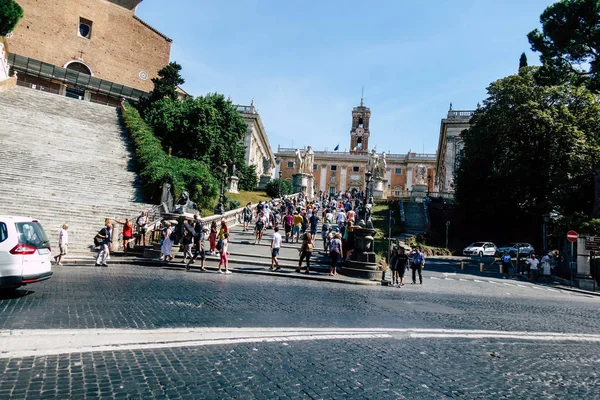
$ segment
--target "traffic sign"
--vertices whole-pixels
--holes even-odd
[[[578,233],[575,231],[571,230],[567,232],[567,240],[571,242],[576,242],[578,238]]]
[[[585,237],[586,241],[585,248],[586,250],[595,251],[600,251],[600,237]]]

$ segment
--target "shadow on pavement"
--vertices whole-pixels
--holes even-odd
[[[20,289],[0,289],[0,301],[3,300],[8,300],[21,298],[35,293],[36,292],[32,290]]]

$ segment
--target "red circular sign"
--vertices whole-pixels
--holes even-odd
[[[567,240],[571,242],[576,242],[578,238],[578,233],[572,230],[567,232]]]

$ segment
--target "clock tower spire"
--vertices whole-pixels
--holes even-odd
[[[360,106],[352,108],[352,125],[350,133],[351,137],[351,141],[350,152],[354,154],[368,153],[368,141],[370,134],[369,124],[371,113],[369,108],[364,106],[364,98],[361,94]],[[364,86],[363,88],[363,94],[364,92]]]

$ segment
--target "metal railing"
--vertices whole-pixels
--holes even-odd
[[[32,76],[42,78],[76,86],[77,87],[113,97],[122,98],[136,102],[142,97],[148,96],[146,92],[126,86],[94,77],[77,71],[57,66],[27,57],[21,56],[10,52],[8,57],[8,61],[13,70],[19,72]]]
[[[55,89],[45,86],[22,81],[21,80],[17,80],[16,84],[19,86],[26,87],[32,89],[46,92],[54,94],[59,94],[59,91]]]
[[[237,106],[235,106],[238,113],[245,114],[256,114],[256,108],[253,106],[235,105]]]

